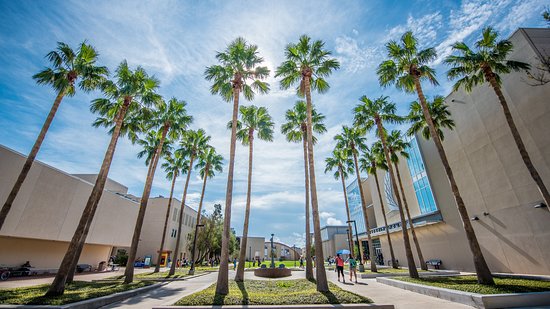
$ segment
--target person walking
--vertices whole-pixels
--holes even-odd
[[[340,273],[342,276],[343,283],[345,283],[345,278],[343,270],[344,270],[344,261],[341,257],[340,254],[337,254],[336,261],[336,267],[338,275],[338,281],[340,281]]]
[[[355,283],[357,283],[357,274],[356,272],[357,262],[351,254],[348,260],[349,264],[350,277],[350,281],[351,281],[353,280],[353,276],[355,276]]]

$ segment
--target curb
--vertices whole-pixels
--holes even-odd
[[[67,304],[58,306],[40,305],[0,305],[0,309],[9,308],[19,308],[32,309],[36,308],[61,309],[65,309],[69,308],[74,309],[88,309],[97,308],[113,303],[118,302],[137,295],[147,292],[156,288],[160,287],[164,283],[158,283],[132,290],[126,291],[104,296]]]
[[[201,309],[224,308],[230,309],[237,308],[260,309],[277,309],[281,308],[304,309],[328,309],[339,308],[370,309],[395,309],[394,305],[387,305],[365,304],[308,304],[310,305],[304,304],[306,305],[235,305],[213,306],[163,306],[153,307],[153,309],[171,309],[186,308]]]
[[[384,284],[425,295],[460,303],[477,308],[485,308],[489,309],[498,308],[507,308],[526,307],[550,305],[550,292],[517,293],[509,294],[482,294],[472,293],[424,285],[385,278],[377,278],[376,281]]]
[[[393,277],[408,276],[410,275],[406,272],[402,273],[367,273],[369,274],[362,273],[358,273],[358,278],[360,275],[360,278],[365,279],[369,279],[381,277]],[[460,275],[460,272],[454,271],[430,271],[428,272],[419,272],[419,276],[423,277],[424,276],[455,276]]]

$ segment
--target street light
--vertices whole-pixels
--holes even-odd
[[[294,253],[294,267],[296,267],[296,246],[294,243],[293,247]]]
[[[188,275],[194,275],[195,267],[195,255],[196,245],[198,230],[199,227],[204,227],[204,224],[199,224],[195,226],[195,230],[193,244],[193,249],[191,253],[192,254],[191,259],[191,265]]]
[[[271,264],[270,266],[271,268],[275,268],[274,257],[274,246],[273,242],[274,234],[271,234],[271,240],[270,238],[271,244]]]
[[[355,233],[357,243],[358,247],[360,246],[357,229],[356,222],[355,220],[350,220],[345,223],[349,223],[353,222],[354,223]],[[362,255],[359,260],[359,271],[362,272],[364,271],[364,265],[362,261],[363,259]]]

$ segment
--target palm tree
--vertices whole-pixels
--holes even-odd
[[[241,119],[237,124],[237,139],[241,141],[243,145],[249,145],[249,155],[247,193],[243,232],[240,244],[240,248],[239,259],[235,279],[235,281],[240,282],[244,281],[244,270],[246,253],[249,222],[251,198],[252,168],[253,164],[253,152],[254,132],[257,131],[257,135],[260,140],[269,141],[273,141],[273,132],[274,124],[271,117],[265,107],[257,107],[252,105],[248,107],[242,106],[240,108]],[[232,127],[232,123],[230,121],[227,128]]]
[[[161,242],[157,259],[157,263],[154,272],[156,273],[160,271],[160,261],[162,257],[162,253],[164,250],[164,246],[170,213],[175,183],[177,178],[180,174],[184,174],[188,173],[189,163],[181,154],[170,154],[165,156],[165,162],[161,166],[166,173],[166,178],[171,181],[171,186],[169,198],[166,213]]]
[[[395,168],[397,178],[399,185],[403,203],[409,224],[412,236],[416,249],[421,269],[427,271],[428,269],[423,256],[418,240],[409,208],[404,189],[400,172],[399,165],[399,156],[409,159],[409,155],[406,151],[407,148],[410,148],[410,143],[405,141],[402,136],[400,131],[396,130],[392,130],[388,136],[387,134],[387,144],[390,154],[391,161]]]
[[[291,43],[286,46],[285,51],[285,56],[286,60],[277,68],[275,77],[281,77],[280,86],[283,90],[297,85],[297,93],[301,96],[305,96],[307,105],[307,139],[310,188],[313,219],[315,244],[316,260],[320,262],[324,260],[322,249],[318,203],[314,165],[313,138],[313,130],[311,90],[315,90],[320,93],[328,91],[329,85],[325,78],[329,76],[333,70],[339,69],[339,63],[336,59],[330,58],[331,52],[324,49],[324,42],[319,40],[313,41],[307,35],[302,35],[296,44]],[[324,263],[316,263],[316,268],[317,290],[321,292],[329,292]]]
[[[376,142],[370,149],[366,148],[363,152],[363,156],[359,159],[361,170],[366,172],[374,176],[377,189],[378,196],[380,201],[381,209],[384,221],[386,234],[390,251],[391,261],[392,267],[396,269],[398,268],[396,261],[392,243],[388,226],[386,212],[384,206],[383,198],[381,193],[379,181],[377,172],[378,168],[385,170],[387,170],[387,166],[385,162],[383,148],[381,142]]]
[[[367,148],[364,128],[360,127],[352,127],[342,126],[342,132],[334,137],[334,139],[340,147],[349,150],[353,158],[354,165],[358,187],[359,187],[361,203],[365,222],[371,263],[371,272],[377,272],[377,269],[374,257],[374,245],[371,237],[370,224],[368,218],[367,207],[364,194],[360,173],[358,161],[358,156],[359,150],[363,150]],[[363,260],[363,256],[361,256],[361,261]]]
[[[297,101],[293,108],[288,110],[285,115],[286,123],[282,125],[281,130],[285,135],[288,142],[302,142],[303,146],[304,165],[305,173],[305,232],[306,234],[305,247],[309,249],[305,252],[306,265],[306,280],[314,280],[311,256],[311,244],[309,194],[309,175],[308,168],[307,135],[307,106],[305,101]],[[320,134],[327,131],[326,127],[323,123],[325,116],[317,112],[314,105],[312,108],[312,131]],[[317,139],[314,135],[312,138],[314,145]]]
[[[506,121],[509,127],[522,159],[531,176],[536,184],[543,198],[546,205],[550,205],[550,193],[547,188],[532,161],[516,125],[505,97],[501,90],[502,84],[501,75],[507,74],[513,71],[528,70],[530,67],[527,63],[505,59],[513,49],[512,43],[508,40],[497,41],[498,33],[489,26],[483,30],[482,38],[475,43],[476,51],[471,50],[464,42],[458,42],[453,45],[453,49],[459,53],[459,55],[450,55],[445,59],[445,63],[453,67],[448,72],[448,76],[451,80],[459,78],[452,89],[456,91],[463,86],[467,92],[471,92],[472,88],[485,82],[489,83],[493,89],[502,107]]]
[[[493,285],[494,281],[486,262],[478,242],[466,208],[458,187],[441,141],[437,135],[435,125],[429,111],[426,99],[423,92],[421,82],[427,80],[434,85],[439,84],[435,78],[435,71],[427,65],[436,58],[436,52],[434,48],[429,48],[418,51],[417,46],[417,41],[411,32],[406,32],[401,39],[401,44],[394,41],[391,41],[386,44],[389,59],[381,63],[377,71],[379,77],[379,81],[382,86],[388,86],[394,83],[398,89],[411,93],[417,92],[424,117],[442,162],[454,196],[458,211],[461,218],[473,257],[475,269],[477,274],[478,282],[482,284]]]
[[[384,128],[383,122],[398,123],[402,121],[400,117],[396,115],[396,109],[395,104],[387,101],[387,97],[382,96],[374,100],[370,99],[363,95],[360,99],[362,103],[355,107],[354,112],[354,122],[355,126],[363,127],[368,130],[375,126],[377,134],[382,144],[387,164],[394,193],[397,198],[403,237],[409,273],[412,278],[418,278],[418,274],[412,252],[403,209],[400,195],[395,178],[393,168],[391,164],[390,155],[386,139],[386,132]]]
[[[451,118],[451,114],[448,109],[448,105],[445,104],[445,98],[442,96],[435,96],[432,102],[427,101],[427,105],[434,124],[435,128],[440,140],[444,141],[444,136],[442,128],[446,128],[452,131],[455,126],[454,120]],[[430,140],[430,131],[423,116],[422,107],[417,101],[411,103],[409,114],[406,119],[411,122],[411,126],[407,131],[407,135],[411,136],[420,131],[422,135],[426,140]]]
[[[96,120],[96,125],[112,126],[111,132],[111,139],[98,175],[91,193],[69,246],[54,280],[46,294],[48,296],[62,295],[68,275],[74,271],[86,239],[88,231],[92,221],[104,188],[118,139],[121,134],[127,133],[131,135],[125,128],[126,119],[140,119],[146,111],[146,107],[157,101],[159,97],[155,92],[160,82],[155,78],[149,76],[140,66],[133,71],[128,66],[127,62],[123,61],[118,67],[115,74],[116,82],[108,81],[103,86],[103,91],[107,98],[92,100],[91,111],[99,113],[104,118]]]
[[[217,154],[214,147],[207,147],[205,151],[201,153],[197,160],[199,160],[195,167],[195,168],[199,168],[199,173],[203,180],[203,184],[199,206],[197,211],[197,215],[195,228],[194,239],[191,252],[191,257],[192,263],[188,274],[193,276],[195,268],[195,261],[199,258],[196,255],[196,244],[197,240],[198,228],[201,218],[201,214],[203,201],[206,185],[207,179],[215,176],[215,172],[221,173],[223,170],[223,158],[221,155]]]
[[[145,150],[153,154],[149,172],[147,175],[143,193],[140,202],[140,206],[130,249],[128,256],[128,260],[125,271],[125,278],[124,283],[129,283],[133,282],[134,263],[136,256],[141,232],[152,185],[157,165],[159,160],[165,153],[163,153],[163,145],[166,139],[177,140],[184,133],[188,126],[192,121],[192,117],[188,115],[185,108],[186,102],[177,100],[175,97],[166,102],[160,99],[157,105],[152,117],[148,122],[150,126],[159,128],[154,140],[145,143]],[[154,147],[147,149],[148,146],[153,146],[156,145],[156,150]]]
[[[269,68],[259,65],[265,60],[258,53],[258,47],[255,45],[248,44],[244,38],[239,37],[228,45],[224,52],[219,52],[216,57],[220,64],[211,66],[206,69],[205,74],[206,79],[213,82],[211,89],[211,94],[220,94],[223,99],[228,102],[233,100],[233,108],[230,147],[230,152],[224,216],[224,227],[222,237],[222,247],[220,261],[220,265],[216,287],[216,294],[225,295],[229,294],[228,277],[229,244],[230,234],[230,226],[233,185],[234,161],[235,156],[237,123],[240,93],[243,92],[245,99],[251,101],[254,99],[255,91],[265,94],[269,91],[269,84],[262,81],[269,76]]]
[[[194,160],[202,155],[209,147],[210,136],[207,136],[203,129],[199,129],[196,131],[190,130],[185,133],[180,143],[180,148],[175,152],[178,152],[185,157],[189,159],[189,166],[185,184],[183,194],[178,221],[178,225],[176,241],[176,247],[174,253],[174,259],[169,272],[170,277],[175,274],[176,261],[178,257],[181,237],[181,228],[185,206],[186,196],[191,174],[192,173]]]
[[[17,195],[37,155],[42,143],[60,104],[65,96],[74,96],[76,92],[75,82],[80,78],[78,88],[84,92],[88,92],[97,88],[106,78],[108,71],[106,67],[96,65],[98,54],[95,49],[84,41],[79,46],[75,52],[68,44],[59,42],[56,50],[49,52],[46,57],[52,64],[52,68],[47,68],[32,77],[39,84],[47,84],[52,86],[57,93],[56,97],[44,124],[21,170],[19,175],[6,200],[0,212],[0,231]]]
[[[335,169],[334,178],[341,180],[342,184],[346,210],[347,215],[348,231],[349,248],[351,252],[355,255],[353,242],[350,211],[348,202],[346,184],[344,180],[348,178],[349,174],[354,172],[353,161],[350,156],[348,149],[341,148],[336,146],[332,153],[332,156],[325,159],[326,166],[325,169],[325,173],[329,172]],[[363,255],[362,249],[360,244],[358,244],[361,258]]]

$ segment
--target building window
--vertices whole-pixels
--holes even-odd
[[[363,214],[359,188],[357,184],[357,178],[351,184],[347,186],[348,204],[350,209],[352,220],[356,220],[357,230],[358,233],[361,234],[366,232],[366,227]]]
[[[179,209],[175,208],[173,210],[173,215],[172,219],[175,223],[177,221],[178,215],[178,210]]]
[[[429,181],[416,138],[415,136],[410,141],[410,146],[407,150],[409,157],[407,161],[417,200],[422,214],[433,212],[437,210],[437,207]]]
[[[174,238],[177,236],[177,229],[172,229],[171,232],[171,237]]]

